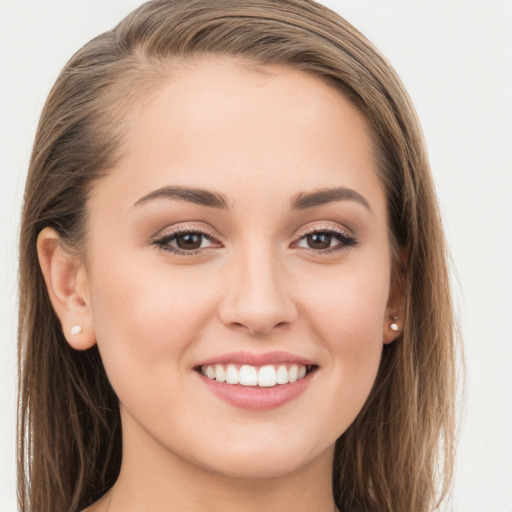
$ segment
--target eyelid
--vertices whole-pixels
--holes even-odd
[[[206,236],[207,238],[218,241],[219,235],[216,231],[209,227],[203,224],[187,223],[188,224],[183,223],[177,225],[169,226],[160,231],[151,238],[156,239],[161,239],[173,235],[178,235],[184,233],[199,233]]]
[[[324,232],[332,232],[337,233],[344,237],[349,238],[354,238],[354,234],[350,230],[343,228],[338,225],[326,223],[317,224],[309,224],[305,226],[298,230],[296,235],[295,240],[296,241],[308,235],[313,233]]]
[[[291,245],[292,248],[299,248],[302,250],[319,257],[327,257],[339,254],[352,248],[360,244],[354,234],[349,230],[338,225],[335,225],[324,222],[320,224],[310,224],[300,229]],[[337,238],[339,243],[332,247],[324,249],[318,249],[298,246],[301,241],[308,236],[317,233],[326,233],[334,235]]]
[[[151,243],[161,248],[177,255],[191,256],[207,251],[212,248],[216,248],[223,247],[219,234],[215,230],[204,224],[184,223],[173,226],[170,226],[160,231],[152,238]],[[291,247],[295,246],[304,238],[309,235],[317,233],[326,233],[338,235],[340,243],[333,247],[321,250],[310,248],[303,248],[317,254],[321,254],[325,255],[347,249],[348,247],[358,245],[358,241],[354,235],[349,229],[327,222],[322,222],[307,225],[300,228],[297,232],[294,239],[291,243]],[[193,250],[183,250],[179,248],[171,246],[169,242],[181,234],[192,233],[200,234],[214,244],[210,247],[205,247]]]
[[[219,239],[219,235],[213,230],[203,224],[182,224],[175,226],[170,226],[160,231],[153,237],[152,236],[151,244],[156,246],[160,249],[168,252],[176,256],[194,256],[207,251],[212,248],[217,248],[223,246]],[[189,250],[185,250],[170,245],[170,242],[181,234],[188,234],[191,233],[199,234],[211,242],[212,242],[212,246]]]

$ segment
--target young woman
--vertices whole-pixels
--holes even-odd
[[[396,74],[365,38],[339,16],[317,3],[303,0],[157,0],[141,5],[114,29],[90,41],[66,65],[49,96],[38,128],[26,187],[20,254],[20,395],[19,494],[21,511],[283,511],[426,511],[438,506],[448,489],[453,458],[453,323],[442,230],[425,150],[413,108]]]

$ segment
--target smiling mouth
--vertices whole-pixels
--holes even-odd
[[[291,364],[272,364],[261,366],[226,364],[212,364],[195,367],[196,370],[209,379],[230,385],[235,385],[253,387],[269,388],[292,383],[299,381],[318,368],[316,365]]]

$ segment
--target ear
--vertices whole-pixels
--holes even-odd
[[[45,228],[39,234],[37,241],[37,249],[39,262],[45,281],[51,303],[61,323],[64,334],[70,346],[78,350],[85,350],[92,347],[96,342],[92,320],[88,280],[85,266],[82,260],[65,249],[57,232],[51,228]]]
[[[402,249],[399,254],[398,262],[394,264],[392,272],[388,302],[385,315],[383,329],[383,341],[385,345],[393,342],[400,336],[403,331],[405,319],[405,271],[407,267],[408,255],[408,249]]]

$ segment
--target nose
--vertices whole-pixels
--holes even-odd
[[[257,336],[265,336],[278,329],[283,329],[292,324],[297,317],[297,313],[287,281],[286,274],[283,264],[270,248],[260,248],[249,248],[237,255],[227,271],[228,276],[225,282],[225,292],[219,310],[220,319],[225,325],[248,333]]]

